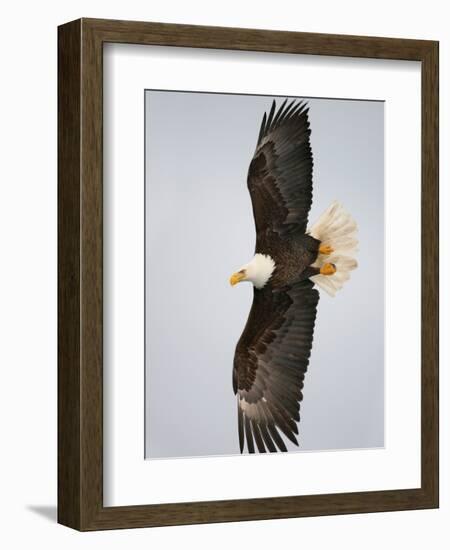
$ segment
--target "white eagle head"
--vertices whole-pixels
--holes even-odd
[[[231,285],[234,286],[239,282],[246,281],[253,283],[255,288],[260,289],[264,287],[271,277],[275,267],[275,263],[271,256],[257,253],[251,261],[243,266],[236,272],[232,274],[229,280]]]

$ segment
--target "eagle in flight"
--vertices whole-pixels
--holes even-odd
[[[333,296],[349,277],[349,272],[356,268],[357,227],[355,222],[338,202],[334,202],[311,228],[307,230],[308,216],[312,201],[313,160],[310,143],[310,128],[307,103],[285,100],[277,111],[275,100],[268,115],[264,113],[255,151],[249,167],[247,182],[251,197],[256,230],[256,244],[254,258],[229,277],[232,286],[242,281],[250,281],[254,288],[253,303],[243,332],[236,346],[233,369],[233,388],[237,398],[239,445],[242,454],[246,440],[248,453],[287,451],[283,435],[297,446],[300,401],[311,351],[319,294],[316,286]]]

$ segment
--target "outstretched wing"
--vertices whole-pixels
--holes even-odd
[[[255,154],[250,164],[247,182],[252,201],[257,235],[269,230],[285,235],[297,231],[305,232],[312,200],[312,176],[313,162],[310,144],[310,133],[308,117],[308,109],[305,103],[293,101],[288,104],[286,99],[275,114],[276,105],[274,100],[268,117],[264,114],[260,130]]]
[[[283,290],[263,289],[254,291],[253,303],[246,326],[236,348],[233,372],[233,388],[237,395],[239,439],[241,453],[243,450],[245,437],[249,453],[255,452],[255,443],[259,452],[287,451],[280,432],[297,445],[299,413],[304,377],[309,362],[319,294],[309,279]]]

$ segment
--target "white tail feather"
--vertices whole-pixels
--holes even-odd
[[[330,295],[334,297],[336,293],[350,277],[350,271],[357,267],[356,255],[358,242],[357,237],[357,224],[353,219],[344,209],[341,204],[335,201],[329,207],[320,217],[316,223],[309,229],[309,234],[320,241],[322,246],[330,246],[333,250],[332,254],[326,255],[319,254],[317,259],[313,266],[321,268],[324,263],[333,263],[336,267],[336,272],[331,275],[324,275],[320,274],[310,277],[311,280]]]

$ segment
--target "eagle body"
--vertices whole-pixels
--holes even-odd
[[[251,196],[256,232],[255,254],[252,260],[230,277],[232,286],[241,281],[253,282],[253,303],[244,329],[236,347],[233,365],[233,389],[237,399],[239,445],[242,453],[246,441],[248,453],[287,451],[284,436],[298,446],[298,426],[304,381],[310,358],[319,297],[318,286],[333,296],[349,277],[349,272],[356,267],[356,224],[338,203],[332,203],[313,227],[307,230],[308,216],[312,201],[312,183],[313,161],[310,143],[310,127],[306,103],[285,100],[276,112],[275,100],[268,115],[264,114],[259,133],[255,152],[249,166],[247,185]]]
[[[255,253],[269,256],[274,260],[275,266],[272,276],[268,282],[272,288],[280,288],[291,285],[311,275],[312,274],[308,268],[315,262],[318,256],[320,241],[307,234],[291,234],[282,239],[276,232],[270,231],[266,231],[263,235],[259,235],[257,240]]]

